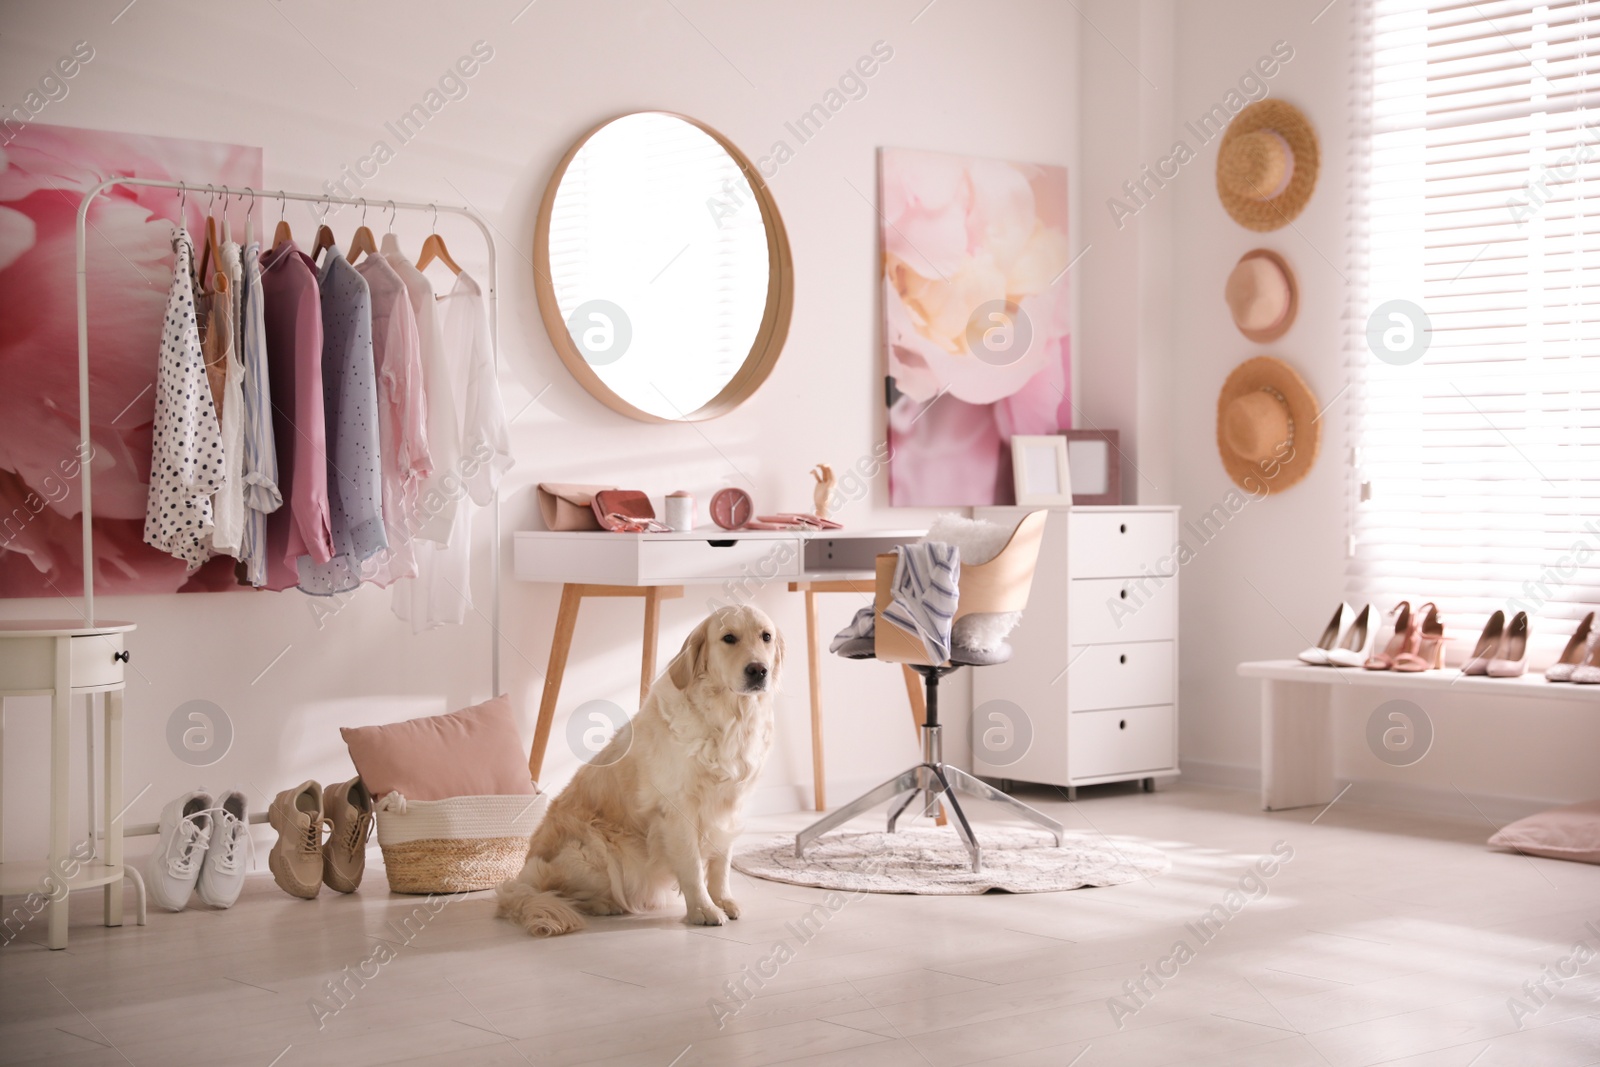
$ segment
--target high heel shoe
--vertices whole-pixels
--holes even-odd
[[[1545,670],[1545,678],[1551,682],[1564,682],[1571,681],[1576,668],[1586,663],[1593,649],[1597,634],[1593,627],[1596,613],[1590,611],[1582,620],[1567,644],[1559,660]]]
[[[1504,638],[1487,667],[1487,675],[1494,677],[1508,678],[1522,676],[1526,670],[1527,647],[1529,635],[1529,621],[1525,612],[1518,611],[1506,629]]]
[[[1589,654],[1583,663],[1575,667],[1572,673],[1571,681],[1578,684],[1600,684],[1600,640],[1593,640],[1589,646]]]
[[[1329,665],[1329,651],[1336,647],[1349,626],[1353,613],[1349,604],[1341,603],[1317,644],[1299,653],[1299,660],[1311,665]]]
[[[1405,651],[1411,638],[1414,623],[1409,601],[1401,601],[1392,612],[1393,620],[1392,637],[1384,649],[1367,659],[1363,665],[1368,670],[1387,670],[1392,668],[1396,657]]]
[[[1417,613],[1421,618],[1420,624],[1413,623],[1413,632],[1417,635],[1413,640],[1413,649],[1402,653],[1394,659],[1393,669],[1400,672],[1418,672],[1442,668],[1444,651],[1444,630],[1435,605],[1429,602],[1421,606]]]
[[[1360,668],[1371,657],[1375,649],[1378,627],[1370,622],[1371,604],[1363,606],[1344,636],[1340,638],[1337,646],[1327,652],[1327,662],[1332,666],[1346,668]]]
[[[1487,673],[1490,661],[1497,656],[1502,640],[1505,624],[1505,616],[1503,611],[1497,609],[1489,618],[1472,653],[1461,668],[1463,674],[1472,675],[1483,675]]]

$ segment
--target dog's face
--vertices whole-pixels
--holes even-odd
[[[682,691],[702,679],[709,679],[716,687],[743,695],[774,691],[783,661],[783,638],[766,613],[748,606],[718,609],[705,619],[690,635],[668,671],[674,685]]]

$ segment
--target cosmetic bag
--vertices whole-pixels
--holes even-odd
[[[601,530],[601,526],[592,505],[596,495],[614,488],[609,486],[560,483],[539,483],[536,487],[538,505],[547,529],[555,531]]]

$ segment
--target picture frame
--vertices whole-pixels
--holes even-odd
[[[1122,504],[1119,433],[1113,430],[1068,430],[1063,432],[1067,443],[1069,469],[1074,505],[1093,505],[1114,506]]]
[[[1014,435],[1010,442],[1016,503],[1022,506],[1057,506],[1073,504],[1066,437],[1059,434],[1045,435]]]

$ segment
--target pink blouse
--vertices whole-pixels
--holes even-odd
[[[321,358],[323,344],[320,299],[315,264],[290,241],[260,257],[265,334],[277,461],[284,505],[267,517],[267,589],[282,590],[298,586],[297,558],[306,555],[323,564],[332,557]]]

